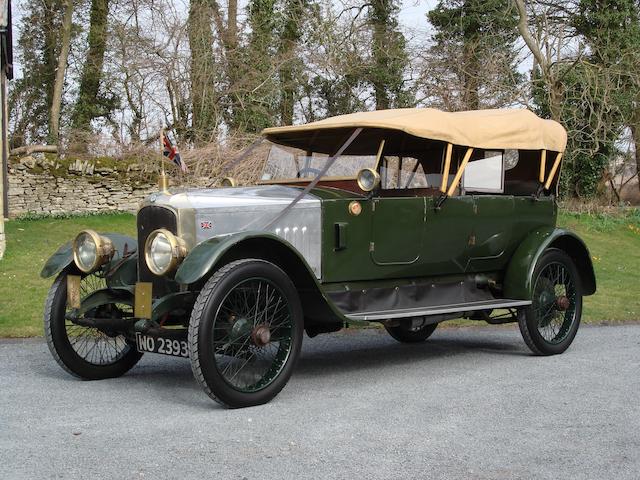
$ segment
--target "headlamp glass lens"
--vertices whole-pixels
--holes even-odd
[[[150,246],[149,258],[152,264],[151,267],[157,272],[163,272],[170,266],[172,259],[172,249],[171,244],[167,236],[162,233],[157,233],[153,239]]]
[[[360,172],[359,179],[361,186],[364,190],[368,191],[372,190],[375,186],[376,178],[374,173],[371,170],[365,169]]]
[[[76,243],[77,253],[78,266],[84,270],[90,270],[95,265],[97,258],[97,246],[92,236],[87,233],[82,233],[78,238]]]

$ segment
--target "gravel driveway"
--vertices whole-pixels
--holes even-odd
[[[512,479],[640,479],[640,325],[604,327],[582,327],[572,347],[563,355],[544,358],[530,356],[516,328],[442,328],[424,345],[400,345],[378,330],[354,331],[306,339],[298,368],[285,390],[269,405],[239,410],[225,410],[209,400],[194,382],[188,361],[148,354],[136,368],[122,378],[97,382],[81,382],[66,375],[54,362],[42,340],[0,340],[0,477],[4,479],[87,478],[121,479],[159,478],[176,479],[425,479]]]

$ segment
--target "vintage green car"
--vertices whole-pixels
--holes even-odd
[[[223,188],[174,190],[171,194],[164,187],[146,199],[137,215],[138,238],[86,230],[61,248],[47,261],[41,276],[56,277],[46,301],[44,316],[46,339],[56,361],[68,372],[83,379],[102,379],[125,374],[147,351],[189,358],[195,378],[211,398],[231,408],[263,404],[275,397],[288,382],[301,349],[303,330],[310,336],[339,330],[350,323],[379,322],[398,342],[424,342],[443,320],[462,318],[498,323],[517,322],[527,345],[537,355],[561,354],[573,341],[580,322],[583,296],[596,292],[596,282],[588,248],[575,234],[555,227],[557,214],[556,190],[567,133],[557,122],[541,119],[527,110],[494,110],[448,113],[432,109],[400,109],[343,115],[304,125],[265,129],[262,136],[270,145],[262,179],[254,186],[236,186],[232,179],[224,179]]]

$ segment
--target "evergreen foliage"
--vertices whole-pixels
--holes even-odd
[[[562,121],[570,138],[560,181],[563,196],[595,197],[610,187],[617,174],[629,175],[629,157],[640,167],[640,47],[640,5],[637,0],[560,0],[548,3],[519,0],[439,0],[426,17],[432,29],[428,35],[409,36],[412,32],[399,24],[401,0],[373,0],[369,2],[320,0],[248,0],[247,4],[232,0],[190,0],[186,11],[169,0],[22,0],[23,17],[14,32],[20,76],[10,83],[10,147],[57,142],[63,151],[78,142],[83,155],[98,150],[87,143],[108,135],[123,149],[133,144],[154,144],[160,124],[172,126],[180,143],[197,146],[257,132],[268,126],[298,123],[361,110],[395,108],[418,105],[454,110],[527,106],[540,115]],[[531,60],[531,75],[522,75],[522,66]],[[68,61],[64,77],[55,71]],[[621,138],[636,146],[633,153]]]
[[[449,101],[449,109],[462,110],[473,110],[481,108],[506,106],[514,100],[514,93],[522,79],[521,75],[517,70],[514,44],[517,38],[517,16],[510,0],[441,0],[434,9],[428,13],[428,18],[435,30],[434,43],[430,50],[430,56],[439,66],[437,80],[447,82],[446,88],[458,93],[457,98]]]

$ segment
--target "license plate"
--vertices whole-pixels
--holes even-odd
[[[140,333],[136,333],[136,344],[138,352],[151,353],[155,353],[167,355],[187,358],[189,357],[187,341],[183,340],[149,336]]]

